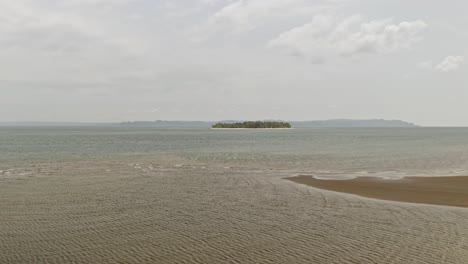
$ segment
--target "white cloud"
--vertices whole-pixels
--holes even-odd
[[[352,56],[363,53],[388,53],[403,49],[407,49],[417,42],[421,39],[421,32],[427,25],[424,21],[418,20],[410,22],[393,23],[391,19],[364,22],[361,16],[356,15],[340,20],[335,17],[326,15],[317,15],[311,22],[284,32],[274,39],[269,42],[268,47],[273,48],[282,48],[291,54],[305,57],[314,62],[324,62],[328,57],[339,56],[343,57]]]
[[[448,72],[458,70],[462,65],[464,61],[464,58],[461,56],[447,56],[441,63],[435,66],[435,70],[441,71],[444,72]]]
[[[318,0],[314,1],[302,0],[235,0],[226,5],[212,15],[199,31],[208,35],[219,32],[238,33],[247,32],[253,30],[274,20],[288,19],[309,16],[315,14],[319,11],[329,8],[337,3],[330,4],[330,0]],[[203,0],[207,3],[213,3],[219,1],[213,0]]]

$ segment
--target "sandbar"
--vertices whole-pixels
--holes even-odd
[[[468,207],[468,176],[440,177],[407,177],[395,180],[391,180],[374,177],[363,177],[347,180],[327,180],[317,179],[311,176],[298,176],[296,177],[290,177],[285,179],[301,184],[308,185],[317,188],[332,191],[357,195],[370,198],[393,201],[413,203],[438,205],[462,207]]]

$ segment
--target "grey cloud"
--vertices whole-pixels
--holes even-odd
[[[132,0],[122,0],[115,2],[100,0],[78,0],[67,2],[66,8],[62,8],[62,2],[52,1],[45,6],[38,3],[23,0],[14,2],[0,1],[0,45],[4,48],[11,48],[22,49],[30,53],[35,51],[54,52],[77,52],[82,51],[86,52],[93,51],[102,52],[106,50],[114,50],[114,52],[124,52],[128,54],[134,54],[135,52],[144,48],[144,41],[136,39],[126,32],[119,33],[118,30],[109,30],[109,26],[94,18],[89,17],[85,12],[85,15],[77,13],[76,6],[86,6],[92,4],[111,4],[116,5],[120,3],[128,3]]]

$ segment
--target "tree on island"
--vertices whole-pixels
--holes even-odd
[[[262,121],[261,121],[245,121],[247,122],[237,123],[218,123],[212,126],[212,128],[291,128],[291,126],[289,123],[285,122]]]

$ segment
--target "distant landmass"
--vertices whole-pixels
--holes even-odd
[[[369,119],[371,120],[337,119],[332,120],[314,121],[293,121],[287,122],[293,127],[302,128],[338,127],[336,128],[343,127],[418,127],[415,124],[399,120]],[[120,123],[120,125],[127,126],[143,126],[166,127],[211,127],[219,123],[228,124],[246,122],[242,120],[233,120],[213,122],[207,121],[165,121],[159,120],[157,121],[144,121],[126,122]],[[283,122],[276,120],[266,120],[265,122]]]
[[[51,122],[31,121],[15,121],[11,122],[0,122],[0,127],[72,127],[87,126],[85,127],[94,126],[106,126],[113,125],[110,123],[107,124],[103,123],[92,123],[70,122]]]
[[[365,120],[343,119],[333,119],[335,120],[313,121],[307,121],[291,122],[293,127],[418,127],[415,124],[399,120],[393,120],[375,119]]]
[[[185,127],[189,128],[202,127],[209,127],[218,122],[202,121],[168,121],[158,120],[156,121],[142,121],[124,122],[119,124],[119,125],[126,126],[136,126],[167,127]]]
[[[61,127],[82,126],[86,127],[93,126],[133,126],[171,128],[209,128],[218,123],[239,123],[246,122],[243,120],[207,121],[168,121],[159,120],[155,121],[139,121],[116,123],[90,123],[68,122],[0,122],[0,127]],[[345,127],[419,127],[415,124],[399,120],[369,119],[371,120],[337,119],[332,120],[314,121],[289,121],[288,123],[294,128],[308,128]],[[280,120],[265,120],[261,122],[284,122]]]
[[[246,122],[224,123],[218,123],[213,125],[212,128],[231,129],[243,128],[248,129],[268,129],[287,128],[291,128],[290,124],[286,122],[270,121],[246,121]]]

